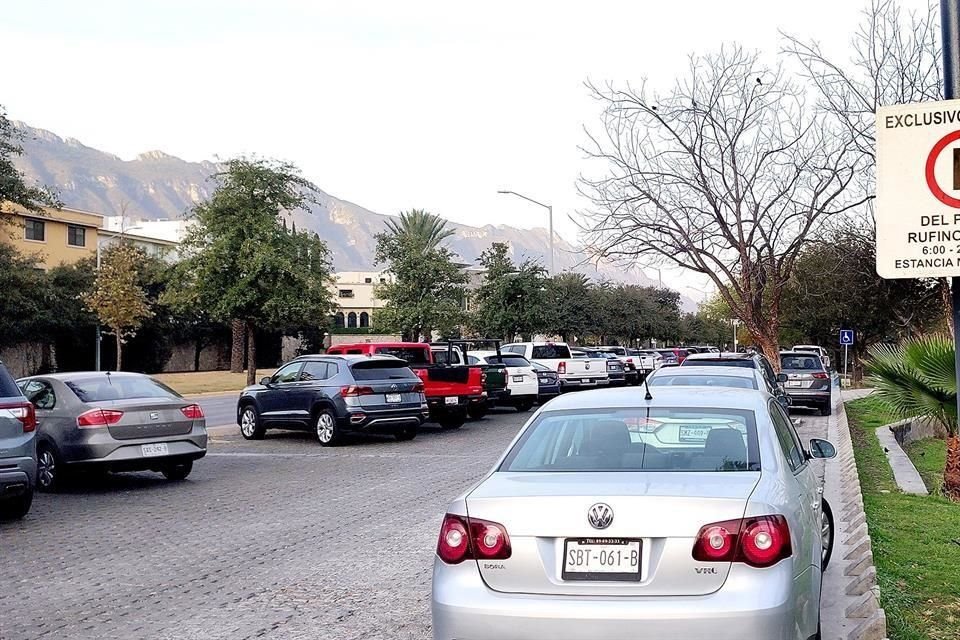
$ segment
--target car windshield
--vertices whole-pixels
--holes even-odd
[[[499,470],[511,472],[603,472],[636,471],[687,472],[700,471],[718,472],[759,471],[760,465],[755,414],[750,410],[701,408],[631,408],[581,410],[566,412],[548,412],[540,415],[509,452]]]
[[[746,368],[755,369],[756,365],[753,359],[749,358],[730,358],[726,359],[720,358],[687,358],[682,365],[686,366],[725,366]]]
[[[505,354],[499,357],[497,356],[488,356],[485,361],[490,364],[502,364],[508,367],[530,367],[531,363],[523,357]]]
[[[360,381],[392,379],[404,380],[411,379],[417,379],[417,377],[410,368],[399,363],[386,361],[362,361],[351,365],[350,368],[355,380]]]
[[[758,389],[758,385],[754,379],[734,376],[710,375],[655,375],[648,380],[649,386],[712,386],[729,388]]]
[[[91,403],[117,400],[157,398],[176,399],[181,398],[176,392],[161,383],[146,376],[112,376],[105,374],[64,381],[66,385],[83,403]]]
[[[403,360],[410,364],[429,364],[428,347],[421,348],[417,347],[388,347],[384,346],[376,349],[377,354],[394,356]]]
[[[822,364],[818,356],[814,354],[791,354],[791,355],[781,355],[781,367],[785,370],[802,370],[806,369],[821,370]]]
[[[539,345],[532,348],[532,357],[535,359],[566,359],[572,357],[569,347],[565,345]]]

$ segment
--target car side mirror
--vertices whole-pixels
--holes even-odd
[[[835,446],[830,442],[823,439],[815,438],[810,440],[810,455],[812,458],[829,459],[836,457],[837,453]]]
[[[781,395],[777,398],[783,408],[788,408],[792,406],[792,398],[787,395]]]
[[[776,377],[777,382],[782,383],[787,382],[788,380],[788,375],[784,373],[778,373]]]
[[[260,385],[264,386],[268,386],[271,382],[273,378],[267,377],[265,377],[260,380]]]

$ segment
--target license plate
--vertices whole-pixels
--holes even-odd
[[[568,580],[639,581],[641,577],[641,557],[642,541],[635,539],[605,538],[586,538],[584,539],[566,539],[564,546],[564,562],[561,579]]]
[[[448,405],[458,405],[459,401],[458,397],[446,397],[445,400],[445,404]]]
[[[524,382],[524,378],[522,375],[518,375],[512,377],[513,382],[520,383]]]
[[[155,443],[153,444],[147,444],[141,445],[141,452],[144,457],[150,457],[168,455],[168,447],[167,443]]]
[[[791,380],[787,382],[787,386],[790,387],[797,388],[802,386],[802,382],[799,380]]]
[[[582,379],[581,382],[583,384],[590,384],[594,381],[591,379]]]
[[[710,427],[696,427],[682,426],[679,427],[679,441],[694,441],[701,442],[706,441],[710,432]]]
[[[400,403],[402,400],[402,395],[398,393],[391,393],[386,395],[386,403]]]

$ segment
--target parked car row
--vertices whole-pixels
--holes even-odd
[[[171,481],[183,480],[191,473],[194,462],[207,454],[207,435],[204,414],[200,407],[150,377],[141,374],[82,372],[32,376],[15,381],[0,362],[0,517],[19,518],[29,511],[35,490],[58,491],[74,474],[152,470],[161,473]]]

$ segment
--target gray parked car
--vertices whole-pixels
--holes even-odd
[[[17,381],[23,393],[35,407],[38,421],[37,446],[38,471],[36,484],[41,491],[54,491],[62,486],[71,472],[81,469],[107,471],[158,471],[171,480],[182,480],[191,473],[193,461],[206,455],[207,439],[204,416],[201,408],[149,376],[131,373],[80,372],[29,377]]]
[[[0,519],[12,519],[21,518],[28,513],[32,502],[37,469],[35,435],[37,423],[34,408],[22,394],[2,362],[0,362]]]
[[[781,366],[782,374],[786,374],[785,389],[791,399],[794,406],[805,406],[819,409],[822,415],[830,415],[832,408],[831,394],[832,390],[830,375],[826,370],[819,353],[813,352],[786,351],[781,353]]]

